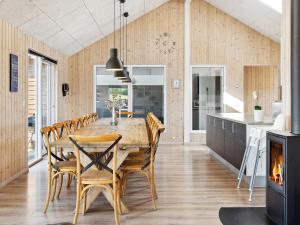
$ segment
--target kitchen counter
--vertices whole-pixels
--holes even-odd
[[[212,155],[237,173],[241,166],[247,144],[247,140],[249,140],[250,131],[253,127],[260,128],[265,130],[272,129],[273,123],[272,118],[265,118],[265,120],[259,123],[254,122],[253,115],[240,113],[216,113],[216,114],[207,114],[207,126],[206,141]],[[265,186],[266,166],[266,158],[265,152],[261,155],[260,164],[257,171],[257,175],[254,186]],[[247,181],[252,174],[255,162],[255,158],[256,156],[255,151],[251,151],[248,157],[248,161],[246,166],[245,177]]]
[[[265,117],[263,121],[261,122],[255,122],[252,114],[240,113],[212,113],[207,115],[211,116],[216,117],[223,119],[229,120],[235,122],[242,123],[248,125],[260,125],[262,126],[267,125],[269,126],[274,124],[273,119],[270,117]]]

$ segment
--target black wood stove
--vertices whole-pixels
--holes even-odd
[[[300,225],[300,0],[291,0],[292,4],[291,14],[291,132],[267,132],[267,175],[266,206],[267,216],[278,225]]]

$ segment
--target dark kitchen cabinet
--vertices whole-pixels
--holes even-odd
[[[246,124],[239,123],[224,119],[208,115],[207,118],[207,143],[208,147],[219,155],[232,165],[238,169],[240,169],[244,154],[246,146]]]
[[[234,128],[235,126],[235,132],[234,130],[235,136],[235,151],[234,164],[233,164],[237,169],[241,169],[240,168],[243,158],[247,142],[246,131],[246,125],[244,124],[239,123],[235,123]]]
[[[235,153],[235,139],[234,124],[236,123],[229,121],[225,120],[224,122],[225,132],[224,137],[225,153],[225,157],[224,157],[228,162],[232,162],[234,161]]]

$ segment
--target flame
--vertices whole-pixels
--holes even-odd
[[[272,172],[272,179],[277,183],[281,184],[283,183],[282,174],[282,170],[281,170],[283,166],[282,167],[283,163],[283,159],[282,155],[279,155],[275,160],[273,165]]]

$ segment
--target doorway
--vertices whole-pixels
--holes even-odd
[[[42,127],[47,126],[56,121],[56,93],[55,89],[56,85],[56,64],[53,63],[41,57],[29,53],[28,58],[28,67],[27,82],[28,86],[27,91],[27,99],[28,109],[27,114],[28,122],[27,120],[28,132],[28,164],[31,165],[42,158],[45,153],[42,146],[42,140],[39,131]]]

